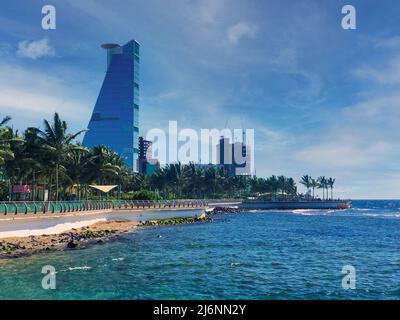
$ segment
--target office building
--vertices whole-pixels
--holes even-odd
[[[139,147],[139,156],[137,160],[137,165],[138,171],[140,174],[149,175],[155,172],[160,166],[159,162],[155,159],[152,158],[152,152],[151,145],[152,147],[152,142],[144,139],[143,137],[139,137],[138,145]]]
[[[231,143],[229,138],[221,137],[218,145],[217,146],[217,164],[223,166],[225,172],[228,176],[239,175],[252,175],[251,166],[250,147],[245,144],[244,140],[243,138],[243,142],[239,142]]]
[[[91,116],[88,126],[89,131],[86,132],[83,141],[83,145],[89,147],[100,145],[106,145],[118,153],[123,157],[128,168],[133,171],[137,171],[136,167],[138,154],[139,112],[139,78],[140,46],[134,39],[124,45],[112,44],[103,44],[101,47],[107,51],[107,68],[103,83]]]

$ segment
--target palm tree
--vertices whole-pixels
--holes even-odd
[[[4,125],[12,119],[9,117],[5,117],[0,123],[0,161],[2,177],[3,179],[8,181],[9,199],[11,199],[12,191],[12,186],[16,180],[22,182],[31,168],[25,159],[27,157],[23,143],[24,139],[18,136],[18,131],[14,132],[11,127],[4,127]],[[18,167],[14,164],[20,163]]]
[[[164,198],[168,197],[167,196],[167,187],[166,189],[167,183],[165,175],[163,168],[158,168],[150,177],[149,182],[150,186],[157,190],[162,190],[164,194]]]
[[[184,174],[186,178],[185,180],[186,182],[184,188],[184,192],[188,197],[193,198],[197,198],[201,197],[202,189],[202,181],[204,178],[204,170],[198,167],[193,163],[189,163],[188,165],[184,166]]]
[[[124,159],[117,153],[113,151],[107,146],[100,145],[93,148],[87,156],[90,160],[87,161],[86,169],[84,171],[84,175],[86,184],[94,183],[97,184],[118,184],[119,186],[123,183],[128,183],[129,179],[129,174],[124,164]],[[119,194],[120,192],[120,187],[119,188]]]
[[[4,127],[11,119],[11,117],[7,116],[0,121],[0,164],[4,164],[6,160],[12,160],[14,159],[14,155],[11,149],[11,143],[15,142],[19,143],[23,142],[23,139],[19,138],[18,136],[14,134],[12,128],[8,127]]]
[[[134,173],[131,177],[129,181],[127,186],[130,190],[135,191],[145,190],[149,188],[149,178],[147,175],[136,173]]]
[[[186,178],[185,174],[184,173],[184,166],[179,162],[177,163],[168,164],[162,169],[162,173],[164,176],[164,180],[168,189],[169,186],[171,190],[174,193],[177,198],[180,198],[182,194],[182,189],[184,185]]]
[[[88,168],[92,161],[94,161],[96,157],[92,152],[92,150],[84,152],[80,150],[72,150],[70,156],[67,160],[65,164],[65,173],[66,187],[71,186],[76,186],[77,195],[76,195],[78,200],[81,199],[82,189],[82,182],[91,182],[87,178]]]
[[[85,174],[88,183],[92,182],[100,184],[111,183],[109,182],[115,181],[121,172],[122,162],[119,155],[117,154],[108,147],[103,145],[100,145],[93,148],[90,155],[91,159],[88,161],[85,172]]]
[[[15,157],[10,149],[10,148],[8,136],[8,129],[3,127],[6,123],[10,121],[12,119],[9,117],[4,117],[2,121],[0,123],[0,164],[2,164],[7,160],[11,160]]]
[[[281,195],[285,197],[286,191],[287,178],[284,176],[282,175],[277,177],[278,181],[279,190],[281,191]]]
[[[286,191],[289,195],[294,196],[297,194],[297,187],[295,182],[293,178],[286,178]]]
[[[326,190],[326,199],[330,198],[329,197],[329,189],[328,180],[329,179],[325,178],[324,186]]]
[[[17,183],[21,184],[24,182],[28,185],[28,180],[31,175],[34,181],[35,176],[35,172],[40,168],[40,164],[38,160],[34,158],[30,151],[26,142],[22,143],[25,140],[18,136],[18,131],[12,132],[14,131],[9,127],[8,136],[10,143],[10,149],[13,154],[13,159],[7,160],[4,164],[4,171],[9,180],[10,186]],[[11,193],[10,196],[11,199]]]
[[[311,176],[307,175],[305,175],[301,177],[300,183],[304,185],[307,189],[307,192],[309,196],[309,192],[312,185],[312,180]]]
[[[317,180],[316,180],[312,178],[311,179],[312,195],[313,199],[315,196],[314,197],[315,192],[315,188],[319,187],[318,186],[318,184]]]
[[[327,180],[325,176],[320,176],[317,180],[318,184],[318,188],[323,190],[323,201],[325,198],[325,191],[327,184]]]
[[[335,179],[331,177],[327,180],[327,185],[330,187],[331,191],[331,199],[333,199],[333,189],[335,182],[336,179]]]
[[[55,112],[52,125],[48,120],[44,120],[44,130],[37,128],[29,128],[32,132],[36,134],[40,148],[44,151],[51,167],[55,170],[56,186],[56,201],[59,201],[59,172],[60,168],[65,169],[63,166],[64,162],[70,157],[72,151],[79,151],[86,152],[87,149],[79,145],[73,143],[77,136],[78,136],[87,130],[81,130],[74,134],[67,133],[67,123],[61,120],[57,112],[56,114]]]
[[[212,167],[205,170],[204,177],[204,183],[205,187],[209,194],[214,194],[216,193],[217,177],[217,171],[215,170],[216,169]]]

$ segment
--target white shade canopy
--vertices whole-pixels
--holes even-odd
[[[107,193],[118,186],[119,185],[88,185],[93,188],[101,191],[105,193]]]

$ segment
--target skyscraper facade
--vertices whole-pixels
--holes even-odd
[[[101,47],[107,50],[107,71],[88,126],[89,131],[86,132],[83,141],[83,145],[89,147],[100,145],[104,145],[108,146],[113,150],[119,153],[125,160],[126,165],[133,171],[137,171],[138,145],[139,121],[139,78],[140,46],[134,39],[122,46],[115,44],[103,44]]]
[[[250,147],[245,144],[245,139],[241,142],[237,142],[231,143],[229,138],[221,137],[217,146],[217,164],[223,167],[225,172],[228,176],[241,175],[251,175],[251,164]]]
[[[137,162],[138,173],[145,175],[149,175],[153,173],[159,168],[160,168],[160,165],[157,159],[153,159],[152,156],[152,149],[151,151],[152,142],[144,139],[143,137],[139,137],[139,156]]]

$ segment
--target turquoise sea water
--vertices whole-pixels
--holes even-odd
[[[353,209],[341,211],[308,211],[304,210],[256,212],[215,216],[213,223],[145,228],[112,242],[93,246],[86,249],[44,254],[0,263],[0,299],[220,299],[400,299],[400,201],[353,201]],[[56,269],[57,290],[44,290],[41,286],[42,277],[41,270],[44,265],[53,265]],[[356,290],[346,290],[342,288],[342,268],[346,264],[356,268]]]

